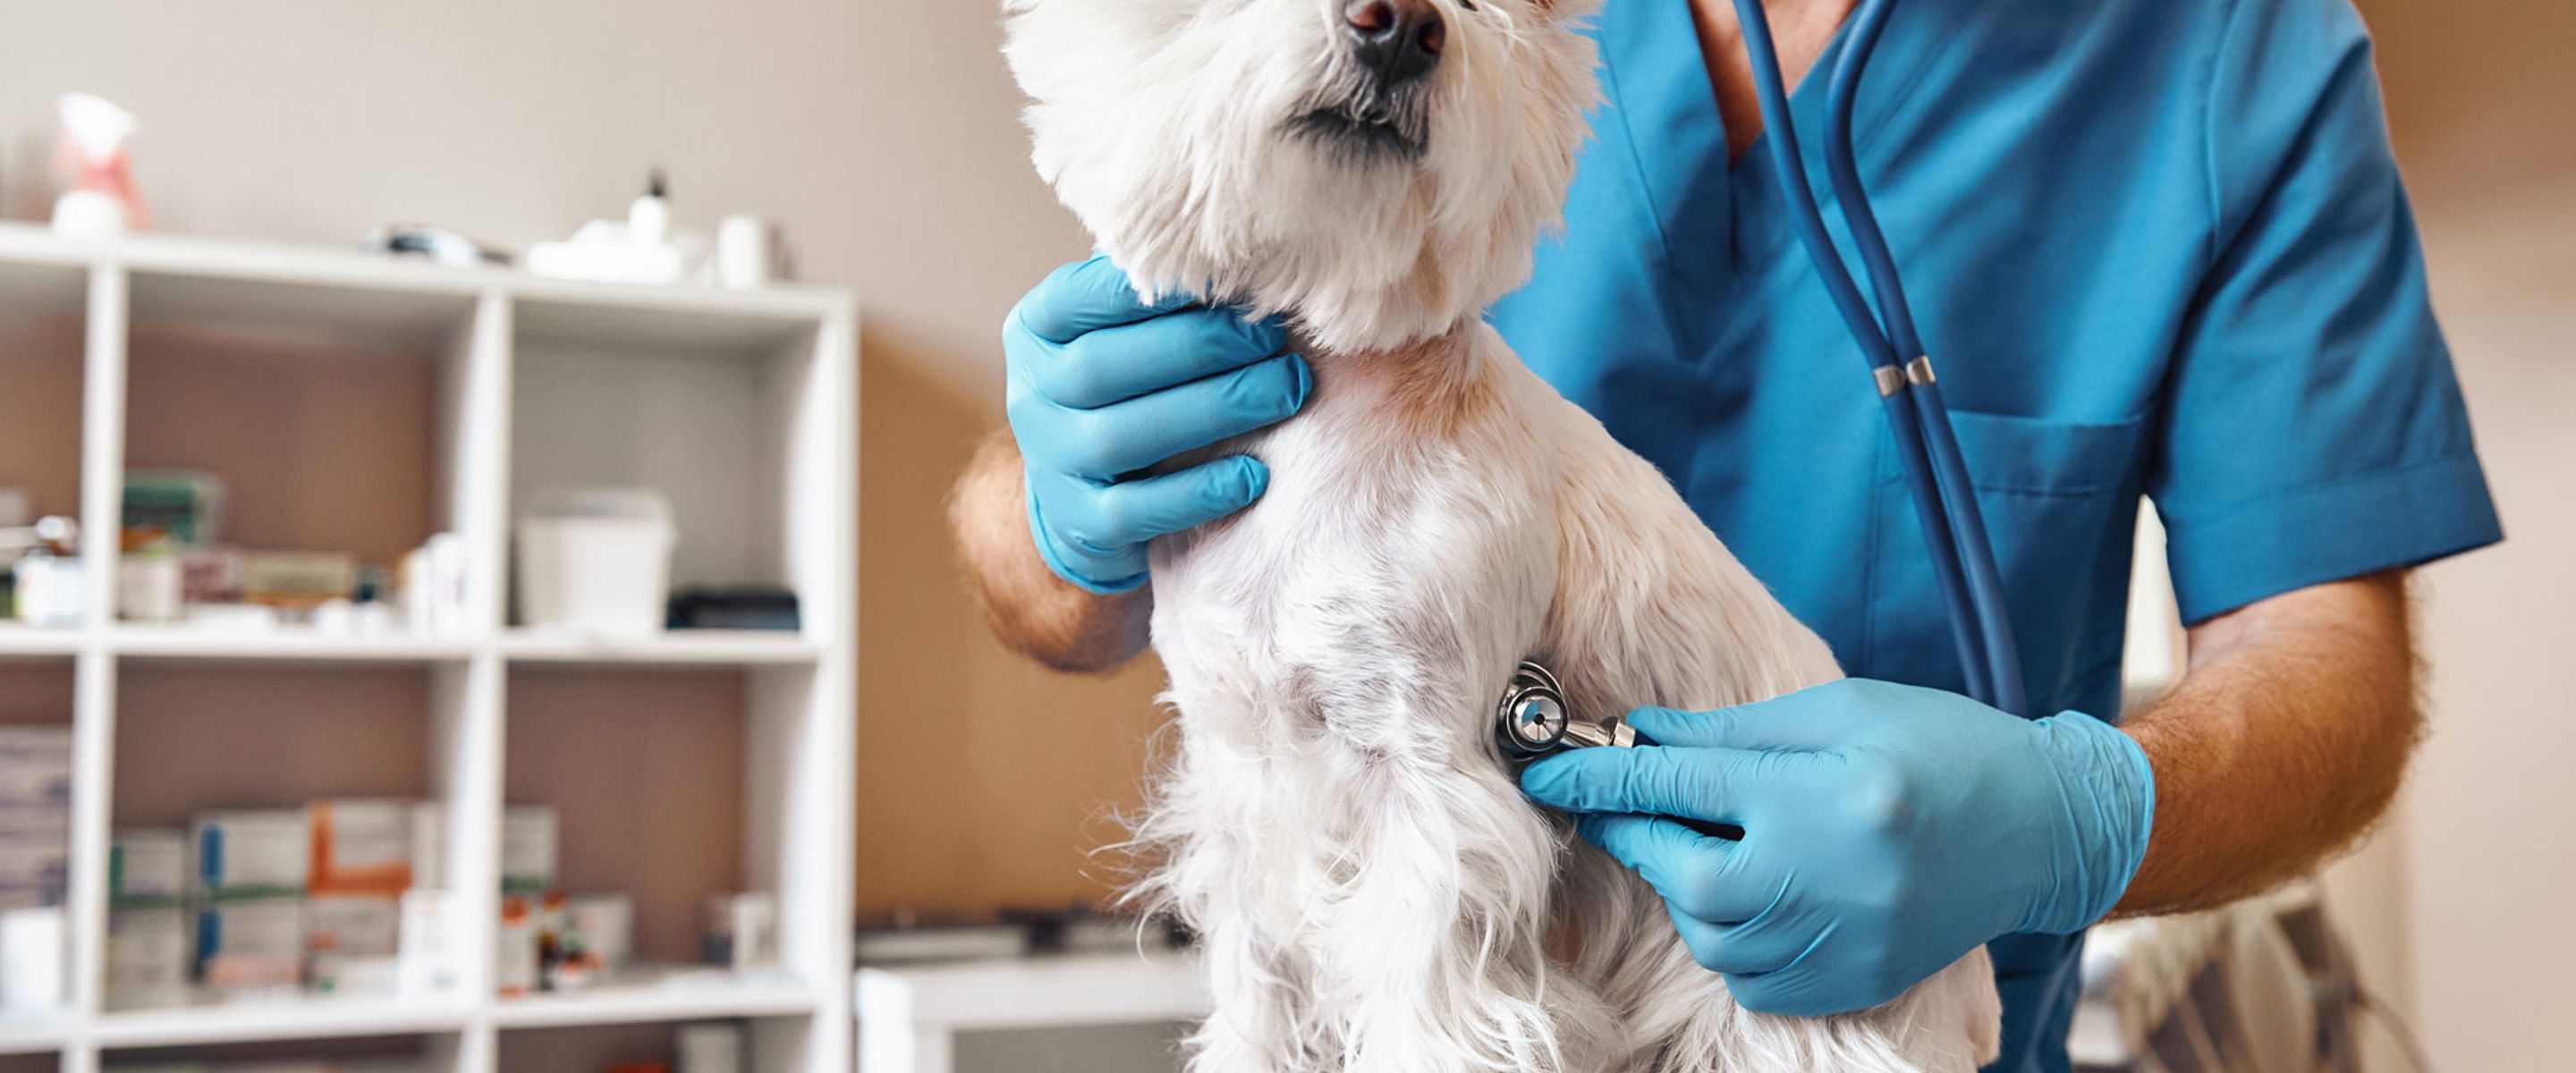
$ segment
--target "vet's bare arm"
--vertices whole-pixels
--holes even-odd
[[[1151,604],[1150,586],[1108,596],[1089,592],[1057,578],[1038,553],[1029,530],[1022,460],[1008,429],[998,429],[984,439],[953,492],[948,512],[965,574],[994,631],[1006,646],[1059,671],[1104,673],[1125,663],[1146,648]]]
[[[2391,802],[2421,728],[2404,571],[2392,571],[2285,593],[2208,621],[2190,631],[2187,676],[2167,697],[2123,726],[2147,752],[2157,778],[2155,815],[2147,854],[2116,912],[2137,915],[2205,908],[2261,891],[2309,871],[2363,834]]]

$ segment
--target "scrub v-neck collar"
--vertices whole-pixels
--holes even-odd
[[[1688,0],[1609,0],[1597,21],[1609,113],[1625,124],[1642,193],[1657,224],[1672,278],[1674,326],[1685,340],[1713,343],[1736,312],[1763,304],[1752,300],[1779,281],[1813,276],[1803,254],[1792,249],[1792,225],[1771,172],[1775,133],[1766,127],[1739,160],[1728,161],[1727,138]],[[1918,0],[1891,13],[1855,107],[1854,138],[1864,178],[1876,178],[1869,150],[1948,34],[1937,14],[1909,18],[1910,10],[1934,0]],[[1809,182],[1839,241],[1842,230],[1825,175],[1821,144],[1829,74],[1843,50],[1853,20],[1848,17],[1789,97]]]

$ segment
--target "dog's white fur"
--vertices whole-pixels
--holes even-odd
[[[1646,703],[1701,710],[1769,697],[1839,676],[1831,653],[1734,560],[1655,470],[1525,368],[1479,315],[1527,274],[1536,237],[1557,222],[1595,86],[1581,0],[1437,0],[1449,32],[1441,63],[1413,97],[1372,98],[1339,44],[1336,0],[1008,0],[1008,59],[1026,91],[1038,169],[1139,286],[1287,315],[1319,385],[1300,417],[1223,449],[1258,453],[1273,479],[1253,510],[1153,544],[1154,643],[1168,669],[1181,733],[1137,836],[1160,860],[1136,893],[1176,911],[1202,934],[1216,1009],[1191,1040],[1201,1072],[1653,1071],[1966,1073],[1995,1052],[1999,1010],[1985,952],[1976,951],[1884,1007],[1820,1020],[1749,1013],[1688,954],[1653,890],[1522,796],[1493,742],[1493,708],[1517,660],[1535,656],[1557,671],[1577,712],[1607,717]],[[1336,139],[1295,124],[1317,107],[1396,117],[1398,147]]]

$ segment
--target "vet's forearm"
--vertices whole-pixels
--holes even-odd
[[[2205,908],[2254,894],[2306,873],[2365,832],[2392,800],[2421,729],[2403,572],[2391,572],[2285,593],[2209,621],[2191,631],[2189,668],[2183,681],[2164,699],[2123,726],[2144,747],[2156,775],[2156,812],[2147,855],[2116,912],[2139,915]]]
[[[948,513],[966,577],[998,638],[1007,646],[1056,670],[1093,673],[1110,671],[1138,655],[1147,645],[1151,604],[1150,587],[1108,597],[1092,593],[1057,578],[1038,553],[1028,528],[1024,470],[1016,444],[1006,428],[985,438],[953,492]]]

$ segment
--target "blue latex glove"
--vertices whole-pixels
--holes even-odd
[[[1127,276],[1101,257],[1060,267],[1021,300],[1004,324],[1008,417],[1026,466],[1030,528],[1042,557],[1060,578],[1091,591],[1108,594],[1134,588],[1146,580],[1146,541],[1239,511],[1266,489],[1268,469],[1248,456],[1229,456],[1162,476],[1139,473],[1176,455],[1275,423],[1295,413],[1312,391],[1311,373],[1300,357],[1278,354],[1287,336],[1278,325],[1174,299],[1150,307],[1139,300]]]
[[[2142,749],[2124,733],[2079,712],[2026,721],[1950,692],[1851,678],[1750,705],[1701,714],[1639,708],[1630,720],[1655,746],[1577,749],[1535,763],[1522,776],[1529,796],[1578,814],[1579,833],[1634,869],[1657,889],[1696,961],[1720,973],[1741,1005],[1759,1011],[1814,1016],[1883,1004],[1989,939],[2015,932],[2072,933],[2102,918],[2122,895],[2145,853],[2153,811],[2153,775]],[[1742,827],[1741,841],[1711,838],[1664,816]]]

